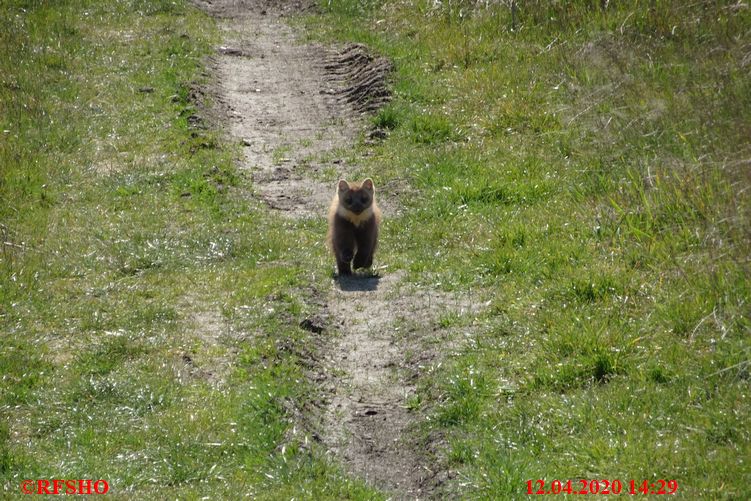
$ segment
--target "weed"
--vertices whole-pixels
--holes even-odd
[[[400,119],[399,112],[392,106],[386,106],[377,111],[373,119],[373,123],[376,128],[387,129],[394,130],[400,125]]]

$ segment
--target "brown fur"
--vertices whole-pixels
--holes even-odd
[[[328,220],[329,224],[328,243],[336,259],[339,275],[348,275],[352,274],[352,268],[369,268],[372,264],[377,242],[381,213],[375,199],[373,180],[369,178],[361,183],[349,183],[344,180],[340,180],[329,210]]]

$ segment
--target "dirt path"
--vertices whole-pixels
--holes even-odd
[[[244,144],[244,168],[250,171],[258,194],[270,207],[293,217],[316,216],[322,214],[330,201],[334,183],[323,184],[315,180],[324,166],[320,162],[321,155],[350,144],[358,131],[358,113],[379,107],[386,97],[384,77],[390,65],[370,57],[362,46],[350,45],[338,51],[311,44],[302,44],[294,32],[284,21],[285,14],[302,8],[302,2],[289,2],[215,0],[211,4],[201,3],[212,13],[222,19],[220,26],[225,34],[223,44],[218,48],[215,69],[220,85],[218,94],[231,133]],[[345,165],[337,170],[346,171]]]
[[[324,415],[324,442],[335,455],[345,462],[349,470],[391,493],[398,499],[427,499],[441,477],[414,435],[413,425],[420,415],[410,407],[415,406],[416,390],[415,382],[422,371],[429,370],[452,346],[452,333],[440,327],[440,319],[447,314],[466,314],[475,310],[469,301],[428,289],[421,289],[405,281],[402,273],[396,272],[381,277],[342,280],[329,297],[328,311],[337,322],[341,336],[327,354],[328,366],[339,370],[330,404]]]
[[[292,31],[276,14],[249,15],[250,11],[224,20],[222,26],[226,33],[225,43],[219,50],[217,70],[221,86],[221,94],[228,109],[230,132],[244,143],[245,167],[251,171],[255,188],[271,208],[284,211],[295,216],[319,215],[329,199],[331,190],[310,179],[319,166],[314,163],[319,154],[346,144],[351,135],[342,120],[337,120],[341,113],[332,93],[328,94],[321,63],[327,55],[322,48],[298,43]]]
[[[243,142],[245,160],[242,167],[251,173],[256,194],[275,210],[291,217],[324,217],[337,177],[321,184],[322,168],[322,155],[350,144],[363,125],[360,115],[378,108],[388,97],[384,81],[391,64],[371,57],[363,46],[353,45],[337,50],[301,43],[293,30],[284,23],[285,6],[299,10],[301,2],[228,1],[197,2],[220,19],[226,37],[218,50],[213,69],[219,81],[218,96],[231,134]],[[426,464],[424,452],[419,452],[410,432],[416,418],[407,406],[415,391],[413,382],[423,363],[430,362],[445,334],[435,327],[441,314],[467,306],[430,291],[421,291],[403,283],[402,274],[392,273],[381,277],[363,277],[333,282],[321,313],[330,328],[325,334],[322,373],[327,375],[322,387],[331,388],[327,407],[321,410],[319,435],[334,459],[352,473],[404,500],[427,497],[436,473]],[[338,176],[347,175],[348,165],[333,164]],[[386,218],[394,204],[382,203]]]

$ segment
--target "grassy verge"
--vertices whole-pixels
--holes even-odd
[[[528,479],[565,479],[677,480],[681,496],[738,499],[751,497],[747,459],[751,455],[749,371],[751,356],[749,311],[750,187],[751,78],[748,71],[751,10],[732,3],[637,2],[521,2],[515,17],[502,2],[322,1],[322,14],[309,17],[305,24],[318,39],[365,42],[395,60],[394,100],[374,121],[392,133],[365,158],[362,173],[376,173],[377,185],[401,179],[419,191],[403,201],[410,210],[386,223],[380,257],[394,268],[407,269],[413,279],[455,290],[482,289],[494,299],[488,311],[467,329],[469,341],[461,353],[423,377],[419,401],[431,417],[423,432],[445,444],[435,459],[457,473],[443,493],[495,499],[524,495]]]
[[[376,496],[357,482],[350,481],[326,461],[294,420],[296,410],[314,398],[300,363],[311,340],[297,324],[308,313],[305,298],[310,284],[327,277],[323,264],[309,273],[310,261],[321,263],[323,221],[291,223],[275,219],[247,193],[251,182],[234,168],[240,152],[208,127],[194,101],[205,83],[203,59],[219,40],[213,21],[181,1],[100,1],[68,0],[59,2],[11,1],[2,3],[0,41],[0,225],[2,232],[0,271],[0,481],[7,495],[19,495],[23,479],[106,479],[114,495],[147,499],[251,496],[255,498],[340,498]]]

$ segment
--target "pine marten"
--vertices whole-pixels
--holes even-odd
[[[340,276],[352,274],[351,264],[355,269],[371,267],[377,242],[381,213],[376,203],[375,198],[373,181],[369,178],[360,183],[349,183],[343,179],[338,182],[337,190],[330,207],[328,219],[329,224],[328,243],[336,259],[338,271]]]

